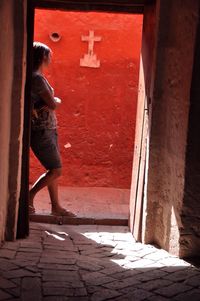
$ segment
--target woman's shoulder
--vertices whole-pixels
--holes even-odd
[[[33,72],[32,75],[32,88],[34,89],[36,88],[38,90],[50,90],[52,93],[53,89],[43,74],[37,72]]]
[[[46,79],[43,74],[39,73],[34,71],[33,73],[32,71],[32,79],[35,80],[41,80],[46,81]]]
[[[35,72],[33,72],[32,75],[32,91],[35,92],[40,92],[46,90],[48,90],[48,86],[45,78],[42,74]]]
[[[35,85],[47,85],[47,81],[45,77],[41,74],[36,72],[33,72],[32,75],[32,84]]]

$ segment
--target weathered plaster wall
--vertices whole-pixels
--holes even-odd
[[[2,0],[0,3],[0,43],[1,47],[0,56],[0,86],[1,96],[0,107],[0,138],[1,142],[0,153],[0,190],[1,194],[0,201],[0,240],[4,239],[5,227],[7,210],[8,188],[8,179],[9,157],[10,126],[10,116],[11,100],[12,90],[13,68],[13,20],[12,16],[13,12],[13,8],[12,1]]]
[[[53,49],[53,58],[52,65],[47,75],[49,81],[55,89],[55,93],[64,101],[57,112],[59,127],[60,148],[63,161],[63,175],[59,183],[68,186],[100,186],[126,188],[130,188],[132,161],[132,156],[134,140],[135,120],[137,96],[140,48],[141,44],[142,16],[122,14],[68,12],[36,10],[35,19],[35,39],[44,42]],[[95,43],[94,51],[101,63],[99,69],[80,67],[79,62],[87,51],[88,43],[81,41],[81,34],[88,35],[88,30],[94,30],[96,36],[101,36],[103,41]],[[31,156],[31,181],[35,180],[37,176],[41,173],[41,169],[37,161]],[[61,40],[55,44],[49,37],[50,32],[58,32],[61,36]]]
[[[0,42],[1,46],[0,57],[0,87],[2,98],[1,96],[0,109],[0,138],[1,142],[0,155],[0,189],[1,193],[0,208],[0,240],[2,240],[6,237],[8,239],[14,239],[16,234],[16,226],[18,210],[18,201],[20,189],[21,157],[22,136],[23,128],[23,95],[25,80],[25,70],[26,44],[25,27],[26,1],[20,1],[4,0],[0,2]]]
[[[191,85],[195,40],[198,17],[198,0],[186,1],[169,1],[160,1],[159,23],[158,30],[157,51],[152,114],[152,121],[150,143],[149,150],[150,148],[147,194],[147,198],[145,242],[153,242],[173,253],[183,255],[180,250],[182,246],[180,239],[180,230],[184,229],[182,217],[183,198],[185,179],[185,161],[187,138],[188,120],[190,100],[190,89]],[[188,250],[188,254],[193,252]]]

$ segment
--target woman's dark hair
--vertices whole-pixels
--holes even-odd
[[[48,57],[52,51],[51,50],[48,46],[42,43],[38,42],[34,42],[33,45],[33,69],[34,71],[38,70],[41,65],[46,57]]]

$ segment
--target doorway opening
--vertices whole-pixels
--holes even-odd
[[[87,108],[91,111],[95,109],[95,114],[88,114],[88,120],[85,119],[86,108],[83,110],[84,105],[75,106],[71,99],[66,105],[68,105],[65,110],[66,114],[73,116],[74,120],[79,120],[82,112],[82,120],[83,124],[89,126],[92,133],[96,130],[99,135],[103,123],[104,125],[104,131],[110,135],[103,137],[106,147],[106,152],[102,141],[97,134],[95,138],[98,145],[102,147],[101,151],[96,153],[91,150],[87,154],[88,163],[93,158],[101,163],[101,154],[107,155],[104,167],[109,167],[108,154],[114,154],[114,143],[109,143],[113,138],[112,131],[108,132],[106,127],[111,122],[106,113],[108,113],[114,116],[114,124],[120,124],[119,121],[123,120],[124,123],[122,129],[120,128],[119,142],[117,150],[120,152],[120,156],[113,156],[114,160],[114,166],[116,167],[118,163],[116,159],[119,158],[123,164],[130,163],[126,171],[126,176],[123,178],[124,169],[122,163],[120,171],[113,173],[113,170],[108,168],[108,175],[118,175],[115,177],[110,177],[108,182],[101,182],[105,177],[101,177],[103,171],[100,172],[100,177],[91,177],[91,175],[98,175],[98,172],[93,171],[88,174],[87,165],[81,170],[80,169],[78,174],[72,169],[70,176],[67,180],[73,180],[74,186],[68,184],[67,190],[71,195],[78,192],[78,187],[84,188],[85,193],[80,192],[80,196],[88,196],[92,210],[96,207],[97,211],[101,208],[103,212],[98,222],[102,224],[121,224],[126,225],[128,222],[132,232],[137,212],[139,217],[136,221],[138,231],[141,227],[142,218],[142,198],[141,189],[143,182],[145,165],[140,163],[144,162],[145,152],[141,153],[141,149],[146,147],[144,143],[146,134],[144,125],[147,120],[147,104],[151,96],[151,84],[154,47],[155,19],[156,10],[154,1],[134,1],[134,3],[122,3],[118,1],[112,4],[86,3],[84,1],[77,6],[77,3],[69,1],[36,1],[36,0],[28,2],[28,53],[27,60],[28,66],[27,70],[26,93],[26,99],[30,99],[32,64],[32,45],[34,38],[34,14],[36,23],[37,17],[36,12],[43,10],[43,12],[55,12],[56,8],[61,13],[67,16],[74,14],[84,14],[88,16],[93,13],[97,15],[106,14],[111,18],[113,14],[120,17],[129,17],[132,21],[138,17],[140,20],[140,33],[138,38],[139,44],[137,45],[138,53],[138,58],[135,65],[130,61],[126,61],[126,67],[130,72],[126,79],[127,72],[120,81],[120,73],[115,73],[114,76],[118,83],[120,88],[114,89],[115,93],[115,97],[113,102],[103,102],[98,96],[96,102],[90,101],[94,95],[95,89],[98,91],[100,85],[98,80],[102,77],[93,76],[91,79],[96,80],[93,91],[88,89],[89,101]],[[110,68],[109,76],[112,77],[112,67],[118,65],[120,71],[121,66],[117,62],[117,58],[121,57],[120,49],[112,47],[116,44],[115,38],[112,37],[114,43],[109,45],[107,54],[111,54],[115,49],[115,65],[107,60],[104,51],[103,43],[104,33],[100,28],[95,29],[85,28],[76,36],[77,42],[80,44],[79,48],[79,54],[77,57],[76,65],[81,71],[78,78],[80,83],[84,78],[84,72],[93,74],[95,72],[100,74],[101,68],[105,67],[107,61]],[[123,219],[118,215],[116,219],[106,219],[103,204],[97,207],[95,197],[97,193],[91,193],[93,188],[94,183],[94,189],[101,190],[103,185],[102,196],[105,190],[108,191],[104,194],[106,202],[109,195],[115,211],[118,205],[113,203],[118,199],[123,199],[126,217]],[[18,223],[18,237],[23,237],[27,235],[28,231],[28,220],[27,208],[28,184],[27,182],[22,185],[21,192]],[[30,115],[30,104],[25,105],[24,149],[23,154],[24,157],[22,169],[22,178],[29,174],[29,162],[27,155],[29,151]],[[77,168],[77,161],[80,165],[80,158],[76,157],[81,155],[74,146],[78,146],[73,139],[77,139],[78,135],[77,131],[74,131],[75,137],[70,133],[71,129],[67,125],[64,118],[62,124],[66,127],[69,132],[66,132],[65,139],[62,138],[62,130],[60,140],[62,151],[68,154],[73,150],[76,166]],[[84,57],[89,51],[88,43],[83,40],[92,36],[100,38],[101,41],[96,41],[93,49],[98,63],[96,67],[85,66]],[[63,34],[59,28],[54,27],[47,31],[45,37],[49,42],[49,46],[54,45],[55,51],[60,43],[65,41]],[[44,222],[65,222],[65,219],[54,219],[49,215],[36,214],[30,218],[35,221],[41,221],[40,218],[42,216]],[[135,49],[134,41],[134,36],[129,34],[126,36],[121,35],[125,40],[124,44],[119,47],[124,49],[126,54],[131,48],[126,49],[126,45],[130,43],[134,46],[132,49]],[[68,217],[67,223],[95,223],[93,210],[93,218],[85,219],[78,218],[71,221]],[[86,149],[88,151],[93,143],[94,143],[87,131],[82,137],[84,142],[85,137],[89,137],[88,145]],[[127,93],[125,99],[123,98],[121,84],[126,82]],[[105,122],[102,123],[98,122],[97,107],[101,112]],[[105,93],[107,82],[105,77],[101,86],[102,91]],[[84,203],[77,198],[77,203],[79,207],[84,207]],[[69,86],[75,83],[70,81],[70,74],[68,74],[69,82],[63,82]],[[117,114],[113,114],[113,103],[115,104],[118,109],[116,109]],[[76,91],[72,86],[70,93],[73,96]],[[125,144],[128,148],[129,152],[125,156]],[[30,174],[30,181],[33,181],[34,173],[32,170],[33,174]],[[49,206],[45,192],[43,191],[47,206]],[[39,208],[41,214],[42,209],[49,211],[48,207]],[[120,194],[120,189],[128,191],[124,194]],[[57,79],[52,77],[52,87]],[[109,91],[109,95],[112,95],[112,85]],[[84,184],[79,182],[83,179],[86,180]],[[121,208],[119,207],[117,212],[121,214]],[[133,135],[126,136],[127,131]],[[113,179],[116,184],[116,186],[112,186]],[[111,29],[111,37],[115,29]],[[75,121],[73,125],[75,129],[77,124]],[[32,165],[35,160],[31,156]],[[62,60],[59,60],[60,66],[62,66]],[[135,103],[135,109],[130,107]],[[108,200],[107,204],[110,209],[110,203]],[[115,25],[122,25],[117,23],[115,18]],[[136,79],[136,86],[132,85]],[[128,119],[131,115],[132,111],[132,120]],[[113,25],[107,22],[108,27]],[[67,48],[65,54],[71,49]],[[72,50],[76,53],[77,49],[75,48]],[[74,72],[72,65],[70,71]],[[129,180],[129,186],[122,186],[127,184]],[[139,78],[139,91],[138,88],[138,76]],[[61,52],[57,52],[62,54],[64,50],[63,48]],[[130,94],[132,98],[132,103],[130,100]],[[88,191],[92,194],[89,197]],[[81,83],[84,88],[86,93],[85,86]],[[126,160],[121,155],[122,152]],[[68,155],[65,160],[69,160]],[[115,127],[111,128],[114,132]],[[82,95],[78,96],[83,99]],[[83,130],[80,125],[79,129]],[[51,76],[50,72],[47,76]],[[80,176],[84,173],[84,177]],[[135,30],[133,25],[132,30]],[[100,197],[101,202],[103,197]],[[137,98],[137,91],[139,94]],[[133,71],[135,68],[135,74]]]
[[[133,14],[98,12],[78,12],[42,9],[35,9],[34,40],[47,44],[53,51],[52,63],[45,75],[55,91],[55,95],[62,99],[62,106],[56,111],[58,122],[59,143],[63,166],[63,170],[59,188],[61,205],[77,215],[78,220],[99,222],[128,225],[131,180],[136,118],[140,59],[143,18],[143,14]],[[35,198],[36,215],[32,216],[31,220],[44,221],[53,221],[55,217],[50,215],[50,203],[47,189],[43,189]],[[30,184],[34,182],[44,170],[31,151],[30,162]]]

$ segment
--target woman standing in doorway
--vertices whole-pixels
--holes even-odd
[[[31,147],[34,154],[45,168],[46,172],[42,175],[39,178],[33,185],[29,194],[29,213],[35,213],[33,202],[35,196],[40,190],[46,186],[48,187],[52,208],[52,214],[57,215],[66,215],[72,217],[75,215],[61,207],[58,196],[58,179],[61,174],[62,168],[61,158],[58,145],[57,136],[57,121],[55,113],[56,108],[61,105],[61,100],[54,96],[54,91],[43,74],[44,70],[48,67],[51,61],[52,52],[50,48],[44,44],[38,42],[34,42],[33,47],[33,65],[32,84],[31,95],[33,107],[31,122]]]

